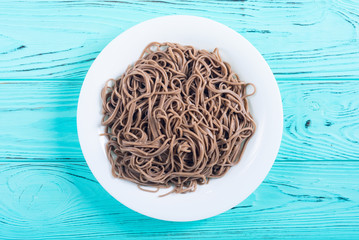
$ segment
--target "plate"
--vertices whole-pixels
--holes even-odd
[[[174,15],[156,18],[141,23],[125,31],[108,44],[98,56],[89,70],[83,83],[78,103],[77,118],[77,126],[80,145],[87,163],[93,174],[106,191],[125,206],[149,217],[171,221],[192,221],[208,218],[229,210],[245,199],[257,188],[267,175],[275,160],[281,142],[283,122],[282,104],[279,90],[272,72],[261,54],[241,35],[224,25],[209,19],[199,17]],[[249,97],[250,110],[258,127],[250,141],[239,163],[235,166],[222,178],[211,180],[208,184],[200,186],[195,192],[184,194],[171,194],[165,197],[157,197],[169,189],[163,190],[158,193],[151,193],[140,190],[136,184],[113,177],[111,173],[111,166],[105,154],[106,138],[100,135],[104,130],[101,121],[102,116],[100,92],[107,80],[111,78],[118,78],[128,66],[136,61],[147,44],[154,41],[159,42],[173,42],[185,45],[192,45],[198,49],[212,50],[217,47],[224,61],[228,62],[243,81],[255,84],[256,92],[254,96]]]

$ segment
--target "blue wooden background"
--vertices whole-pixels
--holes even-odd
[[[264,238],[287,239],[359,239],[359,0],[316,1],[312,0],[232,1],[193,0],[181,1],[116,1],[85,0],[69,1],[27,1],[1,0],[0,5],[0,239],[104,238],[111,239],[137,238],[141,239],[170,238],[176,239],[199,238],[222,238],[259,239]],[[81,85],[87,71],[96,56],[109,41],[130,27],[147,19],[168,14],[185,14],[207,17],[227,25],[243,35],[262,53],[274,72],[281,91],[284,109],[284,132],[281,147],[274,166],[262,185],[246,200],[229,211],[213,218],[195,222],[177,223],[155,220],[133,212],[114,200],[96,181],[87,166],[80,150],[76,130],[76,107]]]

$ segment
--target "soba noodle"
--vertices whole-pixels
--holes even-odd
[[[108,139],[106,146],[107,155],[112,165],[112,174],[116,177],[128,180],[142,186],[153,186],[159,188],[165,188],[173,186],[173,190],[169,192],[183,193],[195,191],[197,186],[208,183],[209,179],[222,177],[234,165],[238,163],[248,141],[255,131],[255,124],[248,108],[247,97],[252,94],[246,94],[246,86],[251,85],[240,80],[237,74],[233,72],[230,65],[222,60],[217,49],[212,52],[204,50],[198,50],[191,46],[185,46],[175,43],[158,43],[154,42],[147,46],[138,60],[128,68],[120,78],[108,81],[102,91],[103,111],[104,115],[102,123],[106,129],[104,134]]]

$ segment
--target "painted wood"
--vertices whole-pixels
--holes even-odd
[[[0,163],[0,237],[7,239],[44,239],[63,238],[77,239],[81,237],[96,239],[102,238],[109,239],[149,239],[162,238],[185,239],[192,238],[215,239],[269,239],[302,239],[306,238],[317,239],[356,239],[359,235],[359,183],[358,179],[359,163],[339,160],[334,162],[308,161],[289,162],[283,161],[276,162],[264,183],[247,199],[239,205],[221,215],[201,221],[186,223],[177,223],[155,220],[136,213],[117,202],[97,183],[85,163]]]
[[[279,82],[284,111],[284,132],[278,159],[283,160],[334,160],[338,159],[355,160],[359,160],[359,82],[356,80],[353,81],[321,82],[310,81],[306,82],[293,82],[289,81]]]
[[[155,1],[112,1],[92,0],[70,1],[48,1],[40,0],[24,1],[6,0],[0,2],[0,79],[77,78],[83,78],[89,67],[101,49],[116,36],[133,25],[154,17],[172,14],[186,14],[207,17],[225,24],[239,32],[254,44],[266,59],[277,77],[322,78],[359,78],[359,45],[358,41],[359,1],[353,0],[316,1],[312,0],[289,1],[285,0],[271,1],[252,0],[248,1],[215,1],[195,0],[181,1],[177,0]]]
[[[284,239],[321,238],[354,239],[359,236],[359,160],[358,126],[359,116],[359,84],[355,81],[336,81],[324,82],[280,80],[279,84],[283,100],[285,121],[283,140],[278,157],[270,173],[263,184],[246,200],[231,210],[217,217],[193,223],[171,223],[147,218],[128,209],[112,198],[97,182],[88,168],[82,156],[76,136],[76,108],[81,80],[41,81],[0,81],[0,88],[0,165],[0,238],[12,239],[71,238],[85,237],[90,238],[132,238],[151,239],[160,237],[177,239],[194,238],[239,238],[248,239],[275,238]],[[19,99],[19,90],[22,94]]]
[[[186,239],[191,238],[216,239],[359,239],[359,31],[359,0],[331,0],[222,1],[206,0],[123,1],[81,0],[77,1],[17,0],[2,0],[0,4],[0,239],[101,239],[159,239]],[[248,199],[224,214],[205,220],[188,223],[174,223],[155,220],[136,213],[117,202],[97,183],[84,161],[77,138],[76,127],[76,113],[77,101],[83,78],[99,51],[112,39],[130,27],[147,19],[168,14],[186,14],[207,17],[225,24],[242,34],[262,53],[277,77],[284,107],[284,130],[282,144],[274,166],[264,182]]]
[[[77,101],[82,81],[69,79],[58,81],[0,81],[0,139],[0,156],[5,156],[0,161],[38,161],[45,162],[50,161],[54,162],[75,161],[82,162],[83,158],[77,138],[76,123],[76,117]],[[277,161],[296,160],[359,160],[359,85],[357,80],[349,81],[289,81],[284,79],[278,81],[284,106],[284,129],[282,142]]]
[[[60,81],[23,81],[19,82],[9,81],[0,81],[0,133],[0,156],[4,156],[6,161],[48,161],[49,158],[52,161],[82,161],[83,157],[77,137],[76,120],[76,116],[77,102],[82,82],[78,80],[64,80]]]

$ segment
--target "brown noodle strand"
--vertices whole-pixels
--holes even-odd
[[[220,178],[234,165],[238,163],[249,140],[255,130],[255,124],[248,108],[247,97],[254,94],[256,88],[253,84],[240,81],[239,76],[233,72],[229,64],[222,61],[217,48],[212,52],[204,50],[198,50],[191,46],[184,46],[174,43],[161,43],[153,42],[146,47],[134,65],[128,67],[125,73],[117,80],[110,79],[102,90],[103,114],[102,123],[105,127],[105,131],[102,135],[107,137],[106,152],[112,166],[112,174],[116,177],[136,183],[141,190],[152,192],[156,192],[161,188],[175,187],[171,191],[160,196],[165,196],[172,193],[183,193],[195,191],[199,185],[207,184],[211,178]],[[251,94],[246,94],[246,89],[250,84],[254,90]],[[140,186],[154,186],[156,190],[144,189]]]

